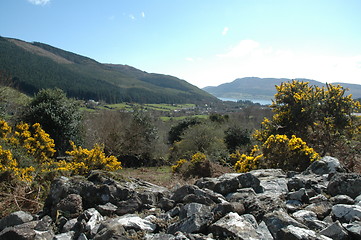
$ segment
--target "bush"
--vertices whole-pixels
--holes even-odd
[[[293,134],[290,140],[286,135],[271,135],[262,146],[262,150],[265,163],[266,167],[273,168],[280,168],[286,170],[304,171],[312,162],[318,160],[320,157],[318,153],[314,149],[309,147],[301,138],[298,138]]]
[[[230,153],[234,153],[235,151],[240,149],[242,147],[251,144],[251,140],[250,133],[246,130],[244,130],[238,127],[232,126],[234,127],[229,127],[225,132],[225,143],[227,146],[228,150]]]
[[[262,123],[262,128],[254,133],[254,138],[265,144],[269,137],[277,135],[286,135],[289,139],[294,135],[299,137],[323,156],[327,154],[337,157],[344,162],[348,161],[349,152],[357,145],[355,138],[360,132],[360,125],[353,113],[358,111],[361,107],[360,103],[352,99],[351,95],[345,96],[346,90],[339,85],[326,84],[326,87],[310,86],[307,82],[293,81],[276,86],[277,92],[275,95],[275,100],[271,106],[274,113],[272,119],[265,119]]]
[[[235,161],[234,168],[237,173],[238,172],[245,173],[243,172],[248,172],[252,170],[258,169],[261,163],[262,158],[263,160],[263,155],[260,151],[259,146],[255,145],[248,156],[246,154],[242,154],[238,151],[236,151],[236,153],[230,155],[230,159],[231,163]]]
[[[25,110],[22,115],[22,120],[31,124],[40,123],[42,127],[54,140],[58,154],[61,155],[70,148],[70,141],[80,142],[81,122],[81,115],[78,104],[75,100],[67,98],[65,93],[59,89],[43,89],[38,92],[32,100],[25,108]]]
[[[222,129],[212,124],[207,124],[198,124],[188,128],[181,137],[181,141],[174,143],[171,149],[170,156],[171,161],[182,158],[189,159],[198,152],[201,152],[206,154],[212,162],[221,162],[227,158],[228,152],[226,146],[224,142],[224,133]]]
[[[172,166],[172,172],[181,174],[184,178],[195,177],[208,177],[212,176],[212,169],[210,161],[207,158],[205,154],[198,152],[193,155],[190,161],[188,161],[185,159],[181,159],[175,163],[177,164]]]

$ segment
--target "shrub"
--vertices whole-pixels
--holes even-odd
[[[192,156],[192,157],[190,161],[185,160],[187,159],[181,159],[176,162],[176,165],[173,165],[172,168],[173,173],[177,173],[181,174],[184,178],[195,177],[210,177],[212,174],[211,164],[210,162],[207,158],[205,154],[198,152]]]
[[[265,119],[262,123],[262,128],[254,133],[254,138],[260,142],[265,143],[269,137],[277,135],[286,135],[289,139],[294,135],[299,137],[323,156],[327,154],[337,157],[344,162],[349,161],[349,153],[359,144],[354,141],[356,137],[360,132],[360,125],[353,113],[358,111],[361,107],[360,103],[352,99],[351,95],[345,96],[346,89],[338,85],[326,84],[326,87],[309,86],[308,82],[303,82],[295,81],[282,83],[280,86],[276,86],[277,92],[275,95],[275,100],[271,106],[274,113],[272,119]]]
[[[39,91],[28,105],[26,106],[21,119],[30,124],[40,123],[42,127],[51,137],[54,141],[59,155],[64,154],[66,150],[70,148],[69,140],[79,142],[81,127],[81,114],[79,109],[79,105],[75,100],[67,98],[65,93],[59,89],[44,89]]]
[[[252,170],[258,169],[263,158],[263,154],[261,153],[259,148],[256,144],[251,151],[250,155],[242,154],[238,151],[236,151],[236,153],[230,155],[230,158],[231,162],[235,162],[234,167],[235,171],[238,172],[245,173],[243,172],[248,172]]]
[[[240,129],[242,128],[237,127],[233,126],[235,127],[229,127],[225,132],[225,143],[230,153],[234,152],[244,146],[251,144],[251,140],[250,133],[246,130]]]
[[[262,150],[265,163],[266,167],[275,168],[280,168],[286,170],[304,171],[312,162],[319,159],[319,155],[314,149],[309,147],[301,138],[298,138],[293,134],[290,140],[286,135],[271,135],[262,146]]]
[[[64,161],[60,162],[59,166],[64,168],[68,168],[70,170],[75,174],[86,175],[92,170],[98,169],[101,170],[113,171],[121,169],[121,164],[116,157],[112,156],[106,157],[104,151],[104,147],[99,145],[100,144],[95,144],[94,148],[90,150],[81,147],[77,147],[72,141],[71,145],[74,150],[65,152],[72,157],[71,161],[67,162]]]

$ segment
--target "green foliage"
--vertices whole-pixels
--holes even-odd
[[[204,124],[196,124],[184,131],[181,137],[181,140],[173,144],[170,155],[170,160],[173,161],[177,159],[184,158],[189,159],[193,155],[198,152],[204,153],[208,156],[211,161],[217,162],[222,162],[228,155],[226,146],[224,142],[224,132],[220,127],[216,125],[203,123]]]
[[[215,113],[212,113],[209,115],[209,119],[213,122],[221,124],[227,122],[229,120],[229,116],[227,115],[223,115]]]
[[[201,123],[200,119],[196,118],[187,118],[182,121],[178,123],[170,129],[168,136],[168,139],[169,143],[173,144],[174,142],[179,141],[181,140],[181,136],[185,130],[194,125],[199,124]]]
[[[118,112],[114,111],[102,111],[98,113],[88,113],[85,117],[85,129],[87,129],[85,139],[86,146],[91,146],[96,143],[100,143],[104,144],[106,152],[116,156],[121,159],[124,166],[127,167],[135,167],[159,165],[159,162],[164,163],[164,159],[166,149],[166,145],[159,133],[158,124],[158,120],[154,118],[147,112],[140,111],[135,109],[135,111],[131,113]]]
[[[70,146],[69,141],[74,141],[79,142],[81,127],[81,116],[78,103],[74,100],[67,98],[65,93],[59,89],[43,89],[37,93],[30,103],[26,107],[22,116],[23,120],[32,124],[39,122],[47,133],[54,139],[57,151],[62,155]]]
[[[184,81],[174,77],[158,74],[151,74],[127,66],[119,65],[110,65],[98,63],[94,60],[41,43],[29,43],[13,39],[0,38],[0,68],[11,74],[13,81],[18,88],[27,94],[32,95],[44,88],[59,88],[66,92],[68,96],[86,100],[91,99],[98,101],[102,100],[108,103],[130,102],[147,103],[183,103],[213,101],[217,101],[217,99],[211,95]]]
[[[235,126],[233,126],[228,128],[225,132],[225,143],[227,146],[229,152],[232,153],[244,146],[251,144],[251,139],[249,131],[245,129],[240,129],[242,128]]]

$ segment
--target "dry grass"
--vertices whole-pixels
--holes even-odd
[[[170,166],[163,166],[161,167],[153,167],[131,168],[125,168],[121,170],[122,175],[126,177],[132,177],[140,179],[170,189],[177,186],[181,186],[187,184],[193,184],[198,178],[189,178],[185,179],[182,175],[177,174],[173,174]],[[223,174],[229,172],[234,171],[228,167],[222,166],[218,164],[212,163],[212,177],[217,177]]]

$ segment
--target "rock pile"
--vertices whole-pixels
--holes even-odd
[[[54,181],[42,212],[34,216],[23,211],[15,212],[0,220],[0,239],[75,239],[79,240],[94,239],[155,239],[171,240],[192,239],[279,239],[283,240],[302,239],[336,239],[340,240],[353,239],[361,239],[361,175],[345,172],[336,158],[326,157],[311,165],[304,173],[290,172],[286,173],[278,169],[257,170],[242,174],[226,174],[216,178],[201,178],[193,185],[185,185],[171,190],[138,180],[116,178],[108,173],[97,171],[92,172],[87,178],[79,177],[60,177]]]

